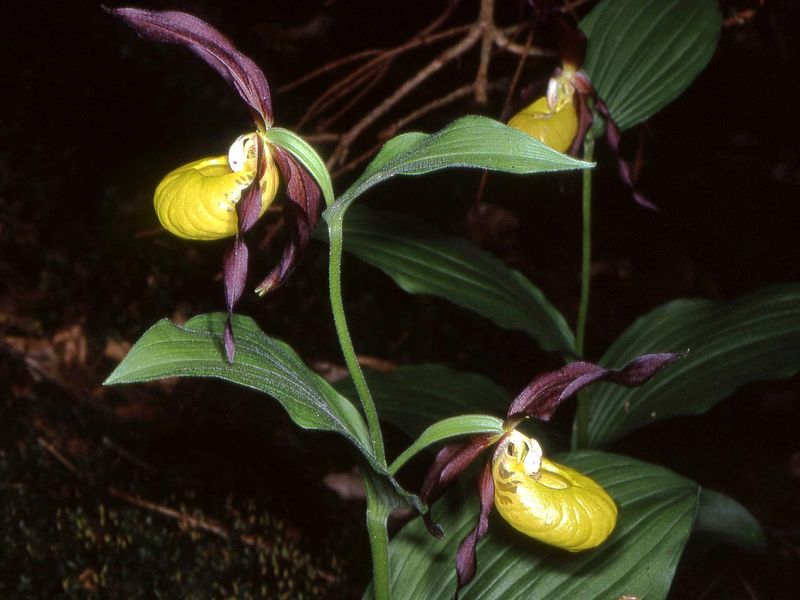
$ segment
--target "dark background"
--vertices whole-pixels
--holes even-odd
[[[9,2],[1,6],[3,83],[0,95],[0,494],[2,511],[0,590],[2,597],[129,597],[214,595],[265,596],[357,597],[369,576],[361,504],[338,499],[322,482],[326,474],[349,471],[354,462],[336,437],[298,432],[274,403],[219,383],[189,382],[106,390],[99,385],[131,342],[164,315],[177,319],[224,307],[219,276],[223,244],[190,244],[162,233],[151,208],[152,190],[166,171],[195,158],[221,153],[251,123],[236,94],[186,50],[143,42],[91,2]],[[800,281],[798,99],[798,6],[794,1],[722,2],[726,18],[743,9],[757,9],[747,23],[725,27],[712,63],[687,92],[646,124],[624,135],[628,157],[643,149],[640,186],[661,209],[655,213],[636,206],[617,178],[612,157],[600,146],[596,182],[593,292],[587,354],[595,358],[636,316],[678,296],[724,299],[773,283]],[[681,568],[672,592],[675,598],[794,598],[800,557],[799,380],[748,386],[702,417],[671,420],[625,438],[612,449],[657,462],[738,499],[763,523],[771,545],[762,557],[723,547]],[[377,271],[347,259],[344,291],[358,351],[396,363],[440,362],[489,376],[514,390],[538,371],[555,365],[523,334],[498,330],[477,316],[432,298],[408,297]],[[266,1],[147,3],[148,7],[185,9],[215,24],[264,69],[274,90],[333,58],[361,49],[398,45],[435,16],[443,3],[346,1],[283,3]],[[570,176],[527,180],[490,176],[484,198],[511,215],[511,227],[481,240],[485,247],[531,277],[570,319],[578,302],[579,229],[578,180]],[[341,363],[327,301],[325,246],[315,243],[288,285],[263,301],[247,295],[238,310],[253,315],[266,331],[289,342],[312,365]],[[469,234],[465,219],[478,188],[479,174],[454,172],[392,183],[366,196],[367,204],[421,214],[452,234]],[[290,128],[335,76],[273,97],[277,124]],[[451,66],[400,106],[398,115],[474,76],[475,53]],[[398,61],[391,76],[343,119],[340,131],[434,55],[422,51]],[[236,533],[231,542],[129,500],[133,497],[203,515]],[[468,100],[432,114],[411,127],[431,131],[464,113],[500,114],[504,91],[481,107]],[[507,86],[515,61],[503,57],[493,63],[491,78]],[[281,234],[260,253],[255,270],[265,273],[280,248]],[[511,2],[498,9],[501,22],[524,13],[525,4]],[[476,13],[475,2],[466,1],[451,22],[468,23]],[[533,63],[524,74],[531,81],[545,76],[555,64]],[[101,522],[98,506],[117,513],[117,522]],[[270,544],[248,544],[245,536],[262,535]],[[132,536],[128,547],[104,538]],[[128,500],[108,494],[109,486],[125,492]],[[334,181],[343,191],[352,173]],[[375,143],[368,135],[355,154]],[[331,146],[315,144],[325,157]]]

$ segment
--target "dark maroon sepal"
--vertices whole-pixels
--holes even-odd
[[[439,452],[425,476],[420,493],[420,500],[429,505],[447,485],[459,475],[479,456],[482,451],[494,443],[493,436],[474,436],[464,443],[445,446]],[[430,534],[440,539],[445,535],[441,527],[433,522],[429,512],[423,515],[423,520]]]
[[[606,104],[598,98],[595,103],[596,108],[606,121],[606,135],[609,147],[617,159],[619,176],[630,189],[633,197],[636,202],[642,206],[654,210],[658,210],[657,206],[651,202],[637,190],[633,181],[630,164],[621,156],[620,152],[621,134],[618,127],[612,117]]]
[[[313,178],[293,156],[281,148],[273,147],[273,154],[286,186],[288,201],[284,203],[283,212],[284,219],[290,228],[291,239],[284,248],[280,261],[256,289],[257,293],[262,294],[268,293],[281,285],[292,271],[301,258],[319,218],[320,198],[320,190]]]
[[[573,395],[583,388],[597,381],[605,381],[629,387],[636,387],[645,383],[663,367],[673,362],[683,355],[672,353],[662,353],[640,356],[618,370],[607,369],[588,362],[577,362],[569,364],[559,370],[543,374],[532,381],[515,399],[509,408],[507,420],[512,421],[524,418],[536,418],[544,421],[549,420],[559,404]]]
[[[235,354],[235,347],[231,322],[234,307],[242,296],[246,283],[248,259],[248,249],[241,236],[237,234],[232,243],[225,253],[223,261],[224,285],[226,305],[228,313],[224,335],[224,343],[228,362],[232,364]]]
[[[259,137],[257,151],[258,168],[253,181],[243,192],[236,208],[239,233],[235,237],[233,242],[224,255],[223,264],[225,297],[228,314],[224,334],[224,345],[228,362],[232,363],[235,356],[235,341],[232,328],[232,320],[233,310],[243,294],[245,288],[248,269],[249,251],[243,236],[253,226],[260,216],[262,201],[260,183],[265,167],[262,160],[264,150]]]
[[[259,218],[261,213],[262,203],[262,195],[260,183],[266,169],[264,158],[266,150],[263,146],[260,136],[256,136],[257,144],[257,160],[258,168],[253,181],[242,193],[239,201],[236,205],[239,235],[242,235],[251,229]]]
[[[487,533],[489,516],[493,505],[494,487],[491,461],[488,461],[482,471],[478,482],[480,505],[479,517],[475,529],[464,538],[457,549],[456,560],[457,587],[453,596],[454,600],[457,600],[459,591],[474,578],[477,568],[476,546],[479,541]]]
[[[249,58],[237,50],[228,38],[206,22],[192,15],[177,11],[157,11],[134,8],[106,9],[107,12],[122,19],[143,37],[160,42],[173,43],[185,46],[211,66],[235,88],[257,118],[266,127],[272,126],[272,114],[271,97],[267,80],[260,68]]]

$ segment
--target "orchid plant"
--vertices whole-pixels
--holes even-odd
[[[800,327],[798,286],[774,287],[725,304],[677,300],[637,320],[595,364],[583,360],[589,296],[593,136],[604,134],[617,155],[621,132],[650,117],[687,87],[711,58],[720,30],[720,16],[714,0],[602,0],[567,36],[587,39],[586,53],[567,51],[545,94],[506,124],[484,117],[467,115],[433,134],[409,132],[390,139],[354,183],[337,197],[319,154],[296,134],[273,126],[269,87],[262,71],[213,26],[185,13],[126,8],[109,10],[146,39],[182,45],[196,54],[229,82],[253,115],[253,128],[235,139],[225,155],[198,160],[170,172],[156,188],[154,204],[166,230],[190,240],[233,238],[223,260],[226,313],[200,315],[179,326],[161,320],[145,333],[105,383],[132,383],[173,376],[216,377],[261,391],[281,403],[298,427],[337,432],[359,451],[367,498],[366,521],[372,555],[373,583],[368,593],[377,598],[446,598],[455,592],[482,598],[617,597],[665,598],[681,552],[694,528],[756,548],[764,541],[758,524],[740,504],[661,467],[596,450],[636,428],[672,415],[701,413],[748,381],[788,376],[800,370]],[[583,239],[581,300],[575,331],[532,281],[466,241],[449,237],[409,215],[373,212],[353,205],[365,191],[398,175],[415,176],[457,166],[521,175],[577,171],[583,175]],[[566,366],[538,376],[514,399],[487,378],[434,365],[409,365],[388,373],[363,373],[350,335],[342,298],[341,271],[344,250],[385,271],[407,292],[439,295],[506,328],[527,332],[544,351],[558,352]],[[309,368],[291,347],[263,333],[252,319],[233,312],[247,285],[248,235],[282,186],[286,191],[284,214],[293,234],[277,265],[255,289],[261,295],[286,282],[320,218],[320,197],[325,198],[324,235],[330,246],[328,287],[336,333],[350,377],[332,386]],[[545,421],[576,394],[578,399],[570,452],[555,455],[546,438],[524,432],[530,420]],[[417,495],[397,480],[400,469],[425,450],[442,444]],[[492,453],[478,475],[479,504],[463,499],[458,487],[433,503],[447,485],[470,473],[469,467],[483,452]],[[414,441],[391,462],[386,455],[380,417],[410,434]],[[393,509],[412,506],[420,515],[390,541],[386,522]],[[515,533],[504,536],[502,523],[488,531],[492,506]],[[619,162],[620,175],[633,188],[628,163]],[[637,191],[638,204],[649,204]]]

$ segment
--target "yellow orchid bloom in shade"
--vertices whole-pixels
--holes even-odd
[[[447,485],[455,479],[488,448],[495,447],[492,459],[485,464],[478,481],[480,508],[476,526],[460,543],[456,555],[457,588],[454,598],[458,598],[458,591],[473,579],[477,569],[476,544],[488,532],[490,509],[496,508],[501,517],[522,533],[546,544],[572,552],[588,550],[599,546],[612,534],[617,521],[617,505],[597,482],[567,466],[559,464],[544,457],[539,443],[516,430],[517,426],[528,417],[548,421],[559,404],[590,384],[603,381],[634,388],[646,383],[662,368],[680,358],[679,354],[663,353],[640,356],[618,370],[607,369],[588,362],[571,363],[560,369],[540,375],[518,394],[508,409],[503,434],[476,435],[461,443],[448,445],[440,450],[425,477],[420,493],[421,500],[427,504]],[[429,510],[422,518],[430,534],[440,539],[445,533],[433,521]]]
[[[549,81],[547,95],[539,98],[519,112],[508,121],[508,126],[522,131],[560,152],[565,152],[570,149],[578,132],[579,122],[578,114],[574,102],[575,88],[571,82],[575,74],[575,69],[565,68]]]
[[[535,138],[559,152],[566,152],[571,146],[578,129],[578,117],[576,109],[571,102],[564,104],[562,108],[554,112],[550,110],[546,97],[541,97],[525,108],[509,120],[508,126],[522,131]]]
[[[276,195],[280,173],[286,187],[287,200],[282,211],[291,236],[278,263],[255,289],[261,295],[281,286],[301,257],[319,217],[320,190],[313,178],[289,150],[267,143],[267,133],[273,122],[271,96],[267,79],[256,63],[236,49],[230,40],[206,22],[190,14],[177,11],[158,11],[135,8],[105,9],[123,21],[144,38],[159,42],[176,44],[187,48],[207,63],[235,89],[253,117],[254,131],[239,137],[231,146],[227,156],[200,159],[172,171],[158,185],[154,198],[155,211],[165,229],[182,238],[192,240],[215,240],[230,237],[234,238],[223,258],[223,280],[228,317],[223,334],[225,353],[229,362],[234,362],[235,346],[232,322],[233,311],[246,286],[249,252],[244,237],[264,213]]]
[[[537,99],[514,115],[508,122],[508,126],[522,131],[560,152],[578,156],[585,138],[592,127],[595,111],[602,116],[605,123],[605,138],[617,161],[619,176],[630,189],[635,202],[647,208],[656,209],[655,205],[637,190],[630,165],[620,154],[620,132],[606,104],[598,95],[587,73],[581,69],[586,49],[586,38],[573,22],[565,18],[563,14],[545,11],[540,14],[539,19],[555,17],[555,24],[560,28],[562,66],[556,69],[548,83],[546,95]]]
[[[616,504],[602,487],[593,480],[568,467],[543,458],[541,448],[537,441],[515,430],[511,432],[497,446],[492,463],[492,472],[494,484],[494,506],[502,517],[516,529],[528,536],[548,544],[573,552],[594,548],[606,540],[615,527],[617,516]]]
[[[227,156],[200,159],[182,166],[167,174],[157,187],[154,198],[154,204],[157,215],[163,227],[178,237],[193,240],[216,240],[239,234],[239,227],[236,206],[245,190],[252,183],[257,171],[255,144],[254,138],[258,133],[240,136],[232,145]],[[279,178],[278,170],[266,143],[262,140],[266,150],[264,158],[265,168],[260,181],[261,197],[261,206],[259,217],[263,215],[277,193]]]

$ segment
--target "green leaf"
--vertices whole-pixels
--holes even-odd
[[[426,364],[400,367],[390,372],[365,371],[365,376],[382,420],[391,423],[409,435],[412,439],[418,437],[426,427],[438,421],[461,414],[481,412],[504,415],[513,398],[501,386],[480,375],[456,371],[441,365]],[[357,397],[350,378],[335,383],[334,387],[342,394],[350,398]]]
[[[653,115],[683,92],[706,66],[714,53],[721,29],[721,16],[716,0],[604,0],[581,21],[580,26],[588,38],[587,52],[583,67],[590,77],[600,98],[606,102],[621,131],[630,128]]]
[[[288,130],[280,128],[272,128],[266,131],[266,138],[272,143],[288,151],[302,163],[319,185],[327,206],[334,202],[334,195],[330,176],[324,162],[311,145],[298,135]]]
[[[734,499],[722,493],[703,488],[700,493],[698,510],[691,542],[697,542],[707,549],[714,545],[721,543],[731,544],[752,552],[763,552],[767,546],[767,542],[765,534],[759,523],[749,511]]]
[[[127,355],[105,382],[106,385],[149,381],[166,377],[182,376],[195,377],[214,377],[266,393],[280,402],[294,422],[302,428],[337,432],[350,440],[372,464],[376,466],[365,423],[356,408],[318,375],[308,368],[288,345],[264,334],[251,318],[235,315],[233,323],[237,346],[235,362],[228,365],[223,348],[222,333],[226,315],[222,313],[195,316],[181,328],[165,319],[158,322],[143,334]]]
[[[499,418],[487,415],[460,415],[441,420],[429,427],[389,466],[389,471],[394,474],[411,458],[425,448],[437,443],[454,437],[483,434],[494,434],[498,436],[503,434],[503,421]]]
[[[800,372],[800,284],[790,284],[766,288],[731,301],[719,304],[704,300],[678,300],[660,307],[640,318],[619,337],[600,360],[603,366],[619,366],[639,355],[654,352],[689,352],[686,356],[667,368],[646,385],[631,389],[602,383],[587,390],[590,400],[588,443],[592,448],[605,445],[634,429],[670,416],[703,413],[743,385],[755,381],[785,378]]]
[[[436,228],[411,216],[357,207],[351,209],[344,224],[344,249],[388,274],[401,288],[410,293],[432,294],[474,311],[504,328],[525,331],[545,350],[574,355],[574,337],[564,317],[547,299],[541,291],[519,272],[509,268],[495,257],[464,239],[446,235]]]
[[[374,433],[373,446],[381,450],[380,437],[375,430],[371,393],[363,381],[347,326],[341,290],[341,260],[343,249],[343,221],[347,208],[361,193],[378,183],[398,174],[417,175],[451,167],[466,167],[498,170],[515,173],[530,173],[585,168],[593,166],[556,152],[528,135],[487,118],[473,116],[459,119],[435,134],[406,134],[390,140],[357,181],[332,205],[327,208],[323,216],[327,224],[330,247],[329,260],[329,287],[334,321],[347,366],[356,382],[359,394]]]
[[[359,178],[323,215],[330,224],[357,197],[371,187],[396,175],[418,175],[455,167],[486,169],[518,174],[527,174],[589,168],[594,164],[580,161],[558,152],[526,134],[489,118],[477,116],[468,116],[458,119],[435,134],[406,133],[388,141]]]
[[[604,544],[594,550],[572,554],[536,542],[515,531],[495,513],[490,518],[489,532],[477,549],[478,570],[475,579],[463,589],[462,599],[503,600],[567,599],[604,600],[627,595],[656,600],[666,597],[679,558],[691,530],[697,506],[698,488],[695,484],[663,468],[625,457],[588,451],[562,455],[558,459],[599,482],[618,503],[619,515],[616,530]],[[444,529],[446,536],[443,542],[431,538],[418,518],[407,526],[392,540],[390,547],[392,588],[395,600],[412,599],[449,599],[455,588],[455,554],[459,542],[474,527],[478,510],[477,492],[464,499],[454,490],[433,506],[432,516]]]

